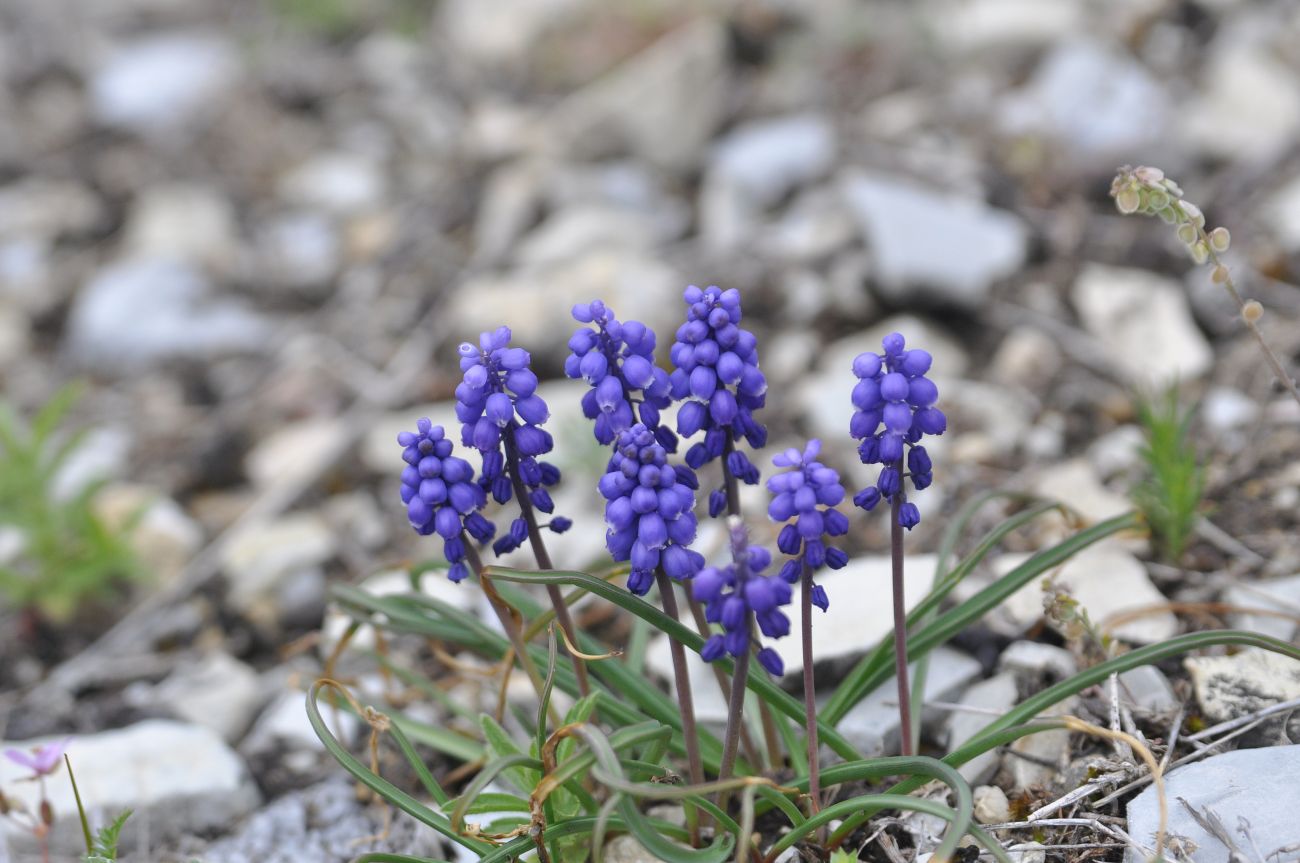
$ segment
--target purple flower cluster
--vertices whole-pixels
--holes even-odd
[[[452,455],[453,445],[441,426],[433,425],[427,417],[417,420],[417,432],[401,432],[397,439],[403,450],[403,459],[407,464],[401,475],[401,500],[406,504],[410,524],[422,535],[436,533],[443,538],[445,556],[451,566],[448,576],[453,581],[462,581],[468,574],[462,530],[481,543],[488,541],[495,532],[495,526],[477,511],[486,504],[486,493],[474,480],[474,470],[467,461]]]
[[[670,377],[672,398],[686,400],[678,412],[677,430],[684,438],[704,430],[704,440],[691,446],[686,453],[686,464],[695,469],[724,455],[728,437],[733,441],[743,438],[756,450],[766,444],[767,430],[754,419],[753,412],[764,406],[767,382],[759,369],[755,336],[738,325],[742,316],[739,291],[689,286],[683,294],[688,307],[686,322],[678,330],[669,355],[675,368]],[[759,481],[759,471],[742,452],[734,449],[726,455],[725,471],[751,486]],[[709,515],[716,517],[726,505],[725,493],[719,489],[709,496]]]
[[[587,304],[576,305],[572,311],[573,318],[583,324],[595,324],[596,329],[581,327],[574,332],[568,343],[571,352],[565,362],[565,373],[569,378],[586,380],[593,388],[583,395],[582,405],[585,416],[594,421],[594,435],[601,444],[611,444],[619,433],[639,422],[653,431],[659,443],[670,453],[676,451],[677,439],[671,430],[660,424],[660,411],[673,403],[668,373],[654,365],[655,333],[639,321],[621,322],[601,300]]]
[[[749,546],[744,529],[737,520],[731,529],[733,562],[723,567],[707,567],[698,572],[692,582],[693,596],[705,604],[705,620],[722,625],[724,633],[709,636],[701,651],[702,659],[712,662],[727,654],[737,658],[748,650],[751,640],[751,618],[757,621],[761,633],[770,638],[781,638],[790,632],[790,621],[780,609],[791,601],[791,586],[778,576],[761,574],[771,563],[771,552],[760,546]],[[785,670],[779,655],[771,647],[764,647],[757,652],[757,660],[771,674],[781,676]]]
[[[906,501],[905,479],[917,490],[927,488],[933,481],[931,460],[919,442],[923,435],[941,435],[946,429],[946,417],[934,404],[938,397],[937,387],[925,374],[930,368],[933,359],[927,351],[916,349],[906,350],[902,334],[892,333],[883,339],[884,353],[864,352],[855,358],[852,371],[859,380],[851,395],[856,411],[850,423],[850,434],[861,441],[858,450],[862,464],[883,464],[875,485],[866,487],[854,497],[854,504],[871,511],[883,498],[893,504],[897,496],[901,501],[898,517],[899,523],[909,529],[919,523],[920,515],[916,505]],[[907,475],[902,471],[906,448]]]
[[[481,334],[478,347],[466,342],[458,347],[463,380],[456,388],[456,413],[462,424],[462,442],[482,453],[482,471],[478,482],[499,503],[507,503],[512,497],[512,471],[526,490],[532,506],[545,513],[552,513],[555,507],[547,489],[560,480],[559,469],[535,458],[553,449],[553,437],[540,426],[549,416],[549,408],[536,391],[539,380],[529,367],[530,357],[525,349],[509,346],[511,330],[502,326],[495,331]],[[528,525],[523,518],[514,520],[509,531],[493,545],[495,553],[503,554],[516,548],[528,538]],[[567,519],[554,518],[549,525],[552,531],[561,532],[571,524]]]
[[[690,579],[703,564],[703,557],[687,547],[695,538],[697,524],[693,509],[695,503],[693,477],[688,470],[667,465],[667,452],[647,425],[639,423],[620,433],[606,472],[599,482],[599,490],[606,500],[607,546],[615,561],[631,561],[628,589],[636,595],[644,595],[653,583],[656,568],[661,566],[666,574],[676,580]]]
[[[848,556],[843,550],[826,545],[824,537],[837,537],[847,533],[849,526],[848,518],[835,508],[846,495],[837,472],[815,460],[821,449],[820,440],[809,440],[804,452],[791,448],[773,458],[774,465],[789,469],[770,478],[766,486],[773,496],[768,508],[769,516],[776,522],[787,522],[778,535],[778,549],[791,557],[779,573],[790,584],[798,581],[805,565],[813,572],[825,565],[832,569],[840,569],[848,562]],[[829,607],[824,589],[818,584],[812,592],[813,603],[824,611]]]

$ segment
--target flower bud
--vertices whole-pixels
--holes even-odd
[[[1256,300],[1250,300],[1243,305],[1242,312],[1243,319],[1249,323],[1255,323],[1262,317],[1264,309],[1262,305]]]
[[[1130,187],[1122,190],[1115,197],[1117,209],[1123,214],[1131,214],[1137,211],[1141,205],[1141,197],[1136,189]]]
[[[1155,210],[1162,209],[1169,205],[1170,201],[1168,194],[1162,190],[1156,189],[1151,189],[1146,194],[1147,206]]]
[[[1184,223],[1179,225],[1176,232],[1179,240],[1189,246],[1195,243],[1197,239],[1197,232],[1194,226],[1188,223]]]
[[[1174,224],[1178,222],[1178,214],[1171,205],[1158,211],[1157,214],[1166,224]]]
[[[1214,251],[1220,253],[1228,251],[1230,243],[1230,235],[1226,228],[1220,226],[1211,231],[1209,235],[1210,244]]]
[[[1184,216],[1194,225],[1199,228],[1203,228],[1205,223],[1205,219],[1201,210],[1194,203],[1183,201],[1180,204]]]
[[[1216,284],[1225,284],[1229,279],[1229,272],[1227,268],[1220,264],[1215,267],[1211,275],[1212,282]]]
[[[1135,177],[1142,182],[1148,184],[1156,184],[1164,180],[1164,175],[1162,170],[1158,168],[1149,166],[1140,166],[1133,171]]]
[[[1190,247],[1190,251],[1193,259],[1197,264],[1203,264],[1208,260],[1209,252],[1209,248],[1204,241],[1199,241]]]

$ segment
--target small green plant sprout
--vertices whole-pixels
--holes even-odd
[[[108,597],[116,585],[138,573],[137,565],[125,538],[107,527],[96,514],[92,505],[100,484],[93,484],[66,501],[56,494],[56,478],[69,457],[84,440],[85,430],[65,435],[60,428],[79,395],[79,388],[70,385],[59,392],[27,423],[5,404],[0,404],[0,530],[16,537],[17,552],[0,559],[0,601],[38,614],[55,623],[65,622],[88,602]]]
[[[1181,410],[1176,388],[1170,387],[1162,396],[1153,398],[1139,397],[1136,406],[1145,441],[1140,452],[1146,474],[1132,492],[1133,499],[1151,531],[1156,549],[1165,560],[1174,564],[1182,557],[1196,524],[1204,490],[1204,472],[1189,433],[1193,410]]]
[[[1179,240],[1184,243],[1196,264],[1212,264],[1211,280],[1224,287],[1236,305],[1246,326],[1259,345],[1268,366],[1279,382],[1300,405],[1300,390],[1274,350],[1268,345],[1257,324],[1263,313],[1263,306],[1256,300],[1244,300],[1233,280],[1229,270],[1220,257],[1230,246],[1229,230],[1221,226],[1207,230],[1205,216],[1199,207],[1183,198],[1183,190],[1159,168],[1144,166],[1135,167],[1122,166],[1111,184],[1110,194],[1121,213],[1155,216],[1174,226]]]
[[[120,834],[127,820],[132,815],[132,810],[127,810],[92,835],[84,805],[82,801],[70,760],[65,753],[64,757],[73,791],[83,836],[87,850],[83,863],[115,863],[118,857],[118,845]]]

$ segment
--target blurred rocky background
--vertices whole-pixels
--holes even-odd
[[[1244,291],[1265,303],[1264,331],[1295,368],[1300,333],[1300,4],[1287,0],[627,0],[96,0],[0,0],[0,386],[10,407],[29,415],[70,379],[87,383],[71,423],[91,429],[59,474],[67,494],[104,482],[94,504],[107,523],[124,525],[148,576],[59,627],[11,607],[0,613],[0,737],[77,733],[90,786],[145,813],[140,859],[348,859],[383,820],[357,805],[304,719],[301,691],[343,626],[326,609],[331,583],[405,584],[397,568],[440,552],[408,531],[397,494],[395,434],[423,414],[450,423],[457,343],[506,322],[543,372],[564,482],[557,509],[577,522],[554,551],[566,567],[600,562],[604,530],[592,480],[604,464],[561,369],[573,303],[599,298],[671,339],[687,283],[740,288],[772,390],[766,417],[776,446],[819,435],[826,458],[860,485],[869,478],[847,439],[851,358],[895,328],[932,351],[949,424],[913,548],[933,549],[946,512],[989,487],[1013,487],[1064,497],[1093,520],[1122,511],[1139,461],[1131,393],[1180,381],[1192,401],[1214,509],[1182,568],[1150,561],[1143,543],[1118,544],[1072,585],[1095,619],[1169,599],[1209,602],[1251,583],[1234,601],[1294,615],[1300,606],[1300,413],[1273,383],[1228,299],[1159,222],[1120,217],[1106,193],[1120,163],[1161,165],[1234,241],[1229,260]],[[1005,611],[951,660],[950,697],[992,668],[1002,645],[1041,625],[1037,595]],[[871,595],[844,580],[825,627],[829,652],[857,643]],[[862,579],[875,578],[884,520],[855,521]],[[194,765],[115,786],[108,778],[170,753]],[[403,853],[443,854],[421,830],[400,828],[384,847]],[[1181,624],[1169,613],[1128,624],[1137,642],[1166,638]],[[426,589],[473,608],[471,592],[426,577]],[[0,530],[0,565],[24,541]]]

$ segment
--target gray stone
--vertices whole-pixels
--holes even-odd
[[[309,211],[299,211],[282,215],[269,222],[258,234],[259,251],[266,270],[276,283],[295,288],[311,287],[329,282],[337,272],[342,260],[342,251],[337,229],[330,218],[322,214]]]
[[[1227,387],[1213,387],[1205,395],[1200,405],[1199,415],[1209,429],[1220,435],[1227,434],[1249,427],[1256,423],[1262,413],[1260,404],[1239,390]]]
[[[223,92],[234,82],[239,72],[235,50],[225,41],[206,34],[178,32],[144,37],[122,46],[94,75],[89,86],[92,109],[97,119],[107,124],[147,133],[162,129],[181,129],[214,108]]]
[[[51,492],[54,499],[61,502],[69,501],[82,494],[95,484],[120,478],[127,472],[132,444],[131,438],[126,428],[103,425],[90,428],[80,442],[64,459],[53,479]]]
[[[522,160],[499,168],[492,173],[481,196],[474,223],[475,260],[486,263],[496,263],[504,258],[538,215],[541,203],[543,166],[532,160]]]
[[[991,208],[981,201],[937,192],[917,183],[888,175],[849,171],[841,179],[841,187],[872,254],[877,287],[888,301],[907,304],[926,303],[974,310],[988,298],[993,283],[1018,271],[1027,255],[1027,230],[1019,218],[1008,212]]]
[[[974,801],[974,814],[977,821],[982,824],[989,824],[1006,823],[1012,820],[1008,798],[1002,789],[996,786],[983,785],[973,789]]]
[[[1292,643],[1296,642],[1296,632],[1300,615],[1300,574],[1285,578],[1235,584],[1226,591],[1225,601],[1231,605],[1243,608],[1258,609],[1270,614],[1234,613],[1232,620],[1234,628],[1258,632]]]
[[[1281,59],[1275,57],[1270,46],[1230,34],[1217,41],[1200,71],[1204,84],[1178,112],[1179,128],[1176,133],[1207,155],[1230,160],[1268,160],[1286,148],[1300,126],[1300,92],[1297,88],[1294,73]]]
[[[867,755],[897,752],[900,740],[896,677],[892,676],[849,711],[837,727],[861,752]],[[931,652],[924,697],[928,701],[943,701],[950,700],[981,673],[981,664],[976,660],[951,648],[941,647]],[[922,718],[923,728],[933,727],[946,716],[946,711],[927,710]],[[911,663],[909,674],[915,675],[916,663]]]
[[[165,184],[151,187],[142,192],[132,206],[125,231],[125,245],[128,256],[149,258],[171,258],[200,265],[212,272],[225,273],[232,270],[237,260],[239,246],[234,209],[229,200],[213,189],[191,184]]]
[[[1300,251],[1300,175],[1287,181],[1264,201],[1261,223],[1271,232],[1287,251],[1293,252]]]
[[[0,373],[27,355],[30,344],[30,322],[26,314],[20,309],[14,306],[0,306]]]
[[[460,332],[477,333],[501,326],[501,309],[511,309],[510,324],[516,344],[527,345],[534,356],[545,355],[558,359],[563,355],[568,335],[575,325],[570,313],[573,305],[602,297],[622,320],[637,319],[658,332],[672,332],[679,323],[683,279],[674,269],[652,254],[624,249],[595,248],[570,261],[548,266],[524,267],[506,273],[473,276],[461,283],[449,299],[446,314],[456,321]]]
[[[659,233],[658,225],[652,216],[626,209],[592,205],[569,207],[550,217],[523,239],[518,248],[517,257],[520,263],[534,265],[561,263],[598,248],[648,250],[667,238]]]
[[[330,152],[315,155],[281,178],[278,185],[278,192],[283,199],[298,206],[316,208],[340,215],[348,215],[376,206],[385,195],[386,183],[381,167],[368,157],[357,153],[343,152]]]
[[[290,486],[314,479],[330,468],[341,455],[351,437],[347,422],[337,417],[319,416],[278,426],[251,449],[245,459],[246,472],[257,487]]]
[[[92,230],[105,219],[105,209],[101,200],[89,189],[75,182],[32,178],[0,188],[0,237],[58,239],[66,235],[77,235]]]
[[[1043,676],[1057,681],[1070,677],[1078,671],[1077,662],[1070,651],[1053,645],[1019,639],[1007,646],[999,657],[998,667],[1000,671],[1009,671],[1024,681],[1027,686],[1039,684]]]
[[[172,359],[209,360],[221,354],[265,351],[272,330],[267,320],[236,301],[213,296],[206,280],[192,267],[169,259],[131,259],[104,268],[84,287],[69,316],[67,347],[80,362],[99,371],[124,373]]]
[[[941,0],[933,4],[926,22],[937,31],[945,44],[955,51],[971,53],[1002,52],[1012,49],[1028,49],[1063,41],[1065,37],[1087,30],[1084,4],[1069,0],[1044,4],[1034,0]]]
[[[182,664],[153,690],[152,700],[178,718],[213,730],[232,743],[238,740],[247,729],[262,699],[258,675],[251,667],[223,652],[215,652],[199,660]]]
[[[1253,859],[1252,849],[1271,857],[1274,850],[1300,841],[1296,815],[1300,808],[1300,786],[1295,779],[1300,773],[1300,745],[1229,751],[1173,770],[1165,775],[1165,791],[1168,801],[1168,833],[1188,839],[1195,847],[1188,858],[1195,863],[1217,863],[1229,859],[1229,850],[1194,819],[1187,808],[1188,804],[1205,818],[1208,810],[1217,816],[1247,859]],[[1140,844],[1152,851],[1159,822],[1157,789],[1150,786],[1127,804],[1128,833]],[[1143,863],[1149,855],[1130,848],[1125,859],[1130,863]],[[1242,819],[1249,824],[1249,839],[1237,832]]]
[[[819,114],[799,114],[749,122],[732,129],[714,145],[709,167],[712,178],[735,186],[761,207],[770,206],[798,187],[825,175],[833,165],[836,152],[835,130],[829,118]]]
[[[1167,600],[1152,583],[1141,561],[1114,540],[1104,540],[1077,553],[1054,572],[1053,583],[1066,587],[1071,595],[1087,611],[1094,624],[1103,625],[1108,619],[1130,610],[1164,604]],[[1139,644],[1157,643],[1178,633],[1178,623],[1170,611],[1143,615],[1109,630],[1116,638]],[[1025,631],[1043,616],[1043,590],[1038,577],[1010,596],[1001,606],[1020,632]],[[1004,574],[1027,559],[1027,555],[1003,555],[993,562],[995,573]]]
[[[1004,133],[1016,136],[1030,134],[1049,137],[1077,155],[1095,160],[1113,159],[1158,141],[1169,119],[1169,103],[1164,89],[1142,66],[1119,49],[1089,41],[1066,40],[1050,51],[1025,87],[1004,97],[997,116]]]
[[[249,760],[264,787],[274,788],[299,787],[320,777],[338,773],[338,764],[325,748],[310,722],[306,711],[304,693],[296,690],[284,690],[275,695],[270,703],[258,717],[239,747],[240,753]],[[336,738],[347,747],[354,744],[363,723],[347,711],[324,708],[320,714]]]
[[[1011,769],[1013,788],[1026,789],[1033,787],[1048,788],[1068,760],[1070,749],[1070,732],[1065,729],[1056,729],[1021,737],[1012,744],[1005,758],[1005,764]],[[1038,717],[1054,717],[1073,713],[1078,699],[1071,698],[1041,713]]]
[[[952,712],[947,722],[947,744],[948,752],[957,749],[998,718],[997,714],[991,714],[985,711],[995,711],[998,715],[1014,707],[1018,694],[1015,675],[1004,672],[972,685],[961,698],[960,702],[963,706],[977,708],[979,712],[958,710]],[[987,782],[995,775],[1001,760],[1001,752],[995,748],[977,756],[960,767],[959,771],[966,780],[973,785]]]
[[[272,624],[279,615],[271,600],[288,580],[300,571],[322,565],[333,557],[337,549],[337,536],[321,517],[313,513],[297,513],[244,529],[232,538],[221,550],[221,565],[228,584],[227,601],[231,608],[263,624]]]
[[[1206,718],[1213,722],[1224,721],[1242,716],[1278,703],[1300,698],[1300,661],[1271,652],[1252,650],[1228,656],[1192,657],[1184,660],[1184,666],[1191,675],[1197,699]],[[1284,718],[1266,722],[1254,734],[1253,740],[1273,742],[1282,730]]]
[[[173,500],[154,489],[129,483],[111,483],[100,490],[93,500],[94,511],[110,529],[123,531],[139,561],[153,577],[164,583],[174,580],[202,545],[204,537],[203,529]]]
[[[589,0],[508,0],[488,6],[474,0],[450,0],[437,6],[437,22],[446,42],[458,55],[487,68],[524,66],[539,38],[575,23],[582,12],[589,7]]]
[[[793,263],[809,263],[828,257],[848,245],[857,234],[856,225],[841,197],[832,188],[818,187],[800,194],[784,212],[778,222],[767,231],[767,239],[761,246],[782,260]]]
[[[390,853],[443,859],[453,852],[437,834],[408,815],[359,801],[351,782],[340,774],[309,788],[286,795],[244,821],[233,834],[200,850],[199,855],[205,863],[243,863],[254,860],[264,863],[295,863],[304,859],[329,863],[345,863],[367,852],[381,851]]]
[[[557,153],[574,153],[584,156],[629,150],[657,166],[676,171],[694,168],[712,135],[722,121],[728,82],[728,37],[720,21],[702,17],[667,34],[599,80],[571,96],[551,115],[551,145]]]
[[[1063,357],[1059,346],[1055,340],[1039,329],[1027,326],[1020,326],[1011,330],[999,345],[990,363],[990,374],[993,379],[1005,385],[1022,387],[1037,393],[1053,378],[1063,365]]]
[[[1141,462],[1141,449],[1145,440],[1142,430],[1139,426],[1130,424],[1117,427],[1095,439],[1087,448],[1086,457],[1098,476],[1103,480],[1126,474],[1138,467]]]
[[[132,825],[123,833],[122,850],[128,854],[145,853],[146,841],[155,843],[188,832],[222,830],[257,806],[260,796],[239,757],[210,729],[167,720],[149,720],[129,727],[75,737],[67,750],[75,770],[79,791],[95,823],[103,823],[127,809],[133,810]],[[62,777],[43,785],[56,817],[51,836],[53,850],[67,859],[84,846],[71,784]],[[36,812],[42,787],[35,783],[17,781],[27,772],[6,758],[0,762],[0,784],[9,798]],[[33,839],[15,821],[5,820],[0,829],[12,848],[29,848]],[[51,739],[4,742],[3,748],[27,749],[55,741]]]
[[[1085,328],[1102,346],[1106,354],[1133,384],[1158,390],[1176,380],[1187,381],[1197,378],[1209,370],[1213,362],[1213,355],[1207,340],[1193,322],[1184,291],[1177,282],[1155,273],[1090,264],[1080,274],[1072,290],[1072,300]]]
[[[1122,672],[1118,678],[1121,701],[1141,712],[1151,714],[1163,714],[1177,710],[1181,703],[1176,696],[1168,679],[1159,669],[1151,665],[1144,665]]]

